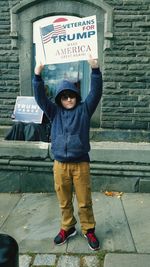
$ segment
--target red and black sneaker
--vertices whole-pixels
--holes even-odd
[[[77,232],[75,228],[76,227],[73,227],[71,228],[67,231],[66,231],[63,229],[62,228],[56,237],[55,236],[54,242],[56,245],[60,245],[64,244],[67,240],[69,238],[75,236]]]
[[[85,239],[86,237],[88,241],[88,244],[91,250],[95,250],[94,251],[99,249],[100,248],[98,239],[97,238],[93,229],[89,229],[85,235],[84,234]]]

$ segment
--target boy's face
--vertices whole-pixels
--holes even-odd
[[[76,103],[76,95],[75,93],[68,90],[67,90],[63,92],[61,96],[61,103],[63,107],[67,109],[71,109],[75,107]]]

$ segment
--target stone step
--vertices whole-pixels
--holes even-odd
[[[111,191],[138,192],[150,192],[150,147],[149,143],[104,142],[103,142],[91,142],[91,150],[90,154],[91,162],[91,169],[92,191],[104,191],[106,190]],[[53,157],[50,150],[50,144],[42,142],[12,141],[8,141],[0,140],[0,192],[15,192],[13,191],[21,192],[53,192],[54,188],[53,179]]]
[[[91,141],[104,142],[135,142],[133,143],[140,142],[149,142],[150,140],[150,132],[149,130],[145,130],[131,129],[133,130],[127,129],[114,129],[96,128],[90,128],[90,137]],[[6,134],[9,130],[11,127],[11,125],[1,125],[0,128],[0,138],[4,138]],[[10,123],[13,124],[13,122]]]

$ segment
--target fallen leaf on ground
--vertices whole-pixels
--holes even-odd
[[[123,194],[123,192],[110,191],[106,191],[104,192],[106,196],[111,196],[112,197],[117,196],[119,199]]]

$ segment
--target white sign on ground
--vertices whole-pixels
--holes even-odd
[[[39,125],[42,121],[43,116],[43,112],[37,104],[34,97],[24,96],[18,96],[16,99],[16,101],[13,114],[13,120],[15,121],[30,122],[39,123]]]

